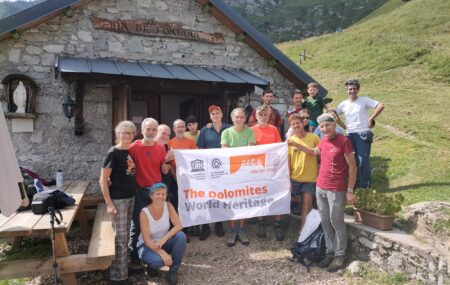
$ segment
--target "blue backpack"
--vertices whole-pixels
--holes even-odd
[[[326,251],[325,239],[322,227],[320,224],[319,227],[309,236],[302,242],[294,241],[291,247],[291,251],[293,255],[293,259],[298,261],[303,265],[307,267],[307,271],[309,272],[310,267],[315,263],[319,262],[325,257]]]

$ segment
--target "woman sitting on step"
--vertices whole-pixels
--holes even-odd
[[[167,278],[170,285],[177,284],[177,273],[182,261],[186,246],[186,236],[182,231],[182,226],[178,215],[174,207],[167,200],[167,186],[163,183],[156,183],[149,188],[151,203],[140,211],[140,219],[141,233],[137,244],[139,257],[147,266],[147,272],[150,277],[154,277],[158,274],[158,269],[164,266],[168,266],[169,270]],[[170,229],[170,223],[174,226]]]

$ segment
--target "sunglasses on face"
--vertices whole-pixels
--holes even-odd
[[[305,120],[305,119],[309,120],[310,117],[300,117],[300,119]]]

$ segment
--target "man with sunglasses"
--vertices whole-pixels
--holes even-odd
[[[371,130],[375,125],[375,118],[384,110],[384,104],[378,101],[365,97],[359,97],[360,84],[358,80],[354,79],[350,79],[345,82],[346,91],[348,95],[348,99],[340,103],[335,110],[337,115],[344,113],[347,136],[351,141],[356,154],[357,170],[356,188],[369,188],[371,181],[370,155],[372,140],[373,142],[373,134]],[[373,114],[369,117],[369,109],[374,109]]]

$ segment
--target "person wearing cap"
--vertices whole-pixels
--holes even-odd
[[[140,219],[141,233],[137,244],[139,257],[147,266],[147,272],[150,277],[155,277],[161,267],[165,266],[169,267],[167,278],[170,285],[177,284],[178,279],[177,273],[181,265],[186,247],[186,235],[181,231],[182,225],[179,217],[173,205],[167,201],[168,194],[167,187],[164,183],[156,183],[147,189],[150,200],[150,204],[143,208],[140,213]]]
[[[198,129],[198,118],[193,115],[191,115],[186,118],[186,124],[188,131],[185,132],[184,136],[187,138],[192,140],[196,143],[198,139],[200,132]]]
[[[321,224],[324,232],[326,247],[326,256],[317,266],[325,268],[330,272],[334,272],[345,267],[347,244],[347,237],[346,226],[344,220],[344,211],[346,202],[352,204],[354,200],[353,191],[356,179],[356,169],[355,154],[350,140],[346,137],[336,132],[336,121],[334,117],[326,113],[321,115],[317,119],[318,123],[325,137],[321,140],[316,148],[311,148],[300,144],[295,146],[298,150],[310,155],[320,156],[320,162],[319,172],[316,184],[316,194],[317,204],[321,219]]]
[[[318,136],[321,139],[325,137],[321,131],[320,128],[316,128],[314,132],[314,134]],[[331,115],[335,118],[336,122],[339,123],[338,119],[339,119],[334,111],[330,109],[327,113]],[[336,132],[340,134],[344,135],[344,129],[338,125],[336,125]]]
[[[256,144],[254,134],[252,129],[245,127],[245,113],[244,109],[239,107],[234,109],[231,113],[231,118],[233,122],[233,126],[223,131],[221,138],[221,144],[222,148],[235,147],[251,146]],[[248,245],[250,242],[245,233],[244,226],[246,220],[242,219],[238,221],[232,220],[230,222],[230,233],[227,241],[227,245],[231,247],[235,245],[237,239],[244,245]]]
[[[210,105],[208,110],[212,124],[213,125],[209,128],[205,126],[201,129],[199,137],[197,141],[197,146],[199,149],[203,149],[220,148],[221,136],[224,130],[232,126],[230,124],[222,123],[223,115],[222,111],[220,107],[215,105]],[[201,230],[199,238],[201,240],[206,240],[210,234],[210,228],[209,224],[205,224],[201,226]],[[214,230],[215,234],[219,237],[224,236],[225,233],[223,229],[223,222],[216,222],[214,226]]]
[[[269,110],[268,106],[264,105],[256,107],[256,118],[258,123],[250,128],[254,131],[254,136],[256,141],[256,145],[268,144],[281,142],[281,138],[277,128],[273,126],[268,124]],[[275,218],[274,230],[275,236],[278,241],[282,241],[284,238],[284,234],[283,230],[281,226],[281,215],[277,215]],[[267,238],[266,232],[265,225],[263,217],[258,217],[259,224],[257,236],[260,238]]]
[[[300,227],[301,232],[307,216],[313,207],[313,202],[316,197],[316,182],[318,170],[318,163],[317,156],[306,153],[302,151],[298,151],[299,145],[303,145],[313,149],[316,148],[320,140],[317,136],[304,130],[304,121],[303,117],[307,113],[302,110],[299,114],[292,114],[289,118],[289,122],[294,134],[287,140],[289,147],[288,151],[289,159],[289,166],[291,182],[292,196],[300,198],[301,202]]]
[[[145,118],[141,125],[141,130],[143,138],[132,143],[129,148],[129,153],[131,157],[136,165],[136,170],[135,179],[138,187],[136,191],[135,200],[135,204],[130,233],[130,245],[132,249],[131,260],[132,261],[131,268],[135,271],[143,269],[137,255],[136,245],[140,231],[139,214],[142,208],[149,204],[150,200],[146,188],[151,186],[156,183],[162,181],[162,174],[167,174],[169,172],[173,158],[173,154],[166,151],[164,147],[155,141],[158,127],[158,122],[153,118]]]
[[[359,81],[355,79],[350,79],[345,82],[346,91],[348,95],[348,99],[340,103],[335,110],[337,115],[344,114],[347,136],[351,141],[356,154],[357,168],[357,174],[356,187],[361,188],[366,188],[370,187],[371,181],[370,155],[373,138],[373,134],[371,130],[375,125],[375,118],[380,115],[384,108],[384,104],[380,102],[367,97],[362,97],[358,96],[360,85]],[[369,109],[374,109],[373,114],[369,117]]]
[[[279,111],[272,106],[274,96],[274,92],[269,89],[264,91],[262,96],[261,97],[263,105],[265,105],[269,107],[269,113],[268,124],[275,126],[279,131],[280,134],[285,132],[284,131],[283,125],[284,123]],[[253,110],[250,116],[248,121],[248,125],[251,127],[257,124],[256,115],[256,110]]]
[[[128,247],[127,247],[132,216],[134,208],[136,187],[135,178],[135,172],[136,168],[134,162],[130,156],[128,150],[133,138],[136,133],[136,127],[132,121],[122,121],[115,127],[116,145],[110,148],[106,156],[103,161],[103,166],[101,170],[99,183],[104,198],[108,213],[111,217],[112,222],[115,235],[115,258],[112,262],[109,272],[110,284],[131,284],[128,278]]]

